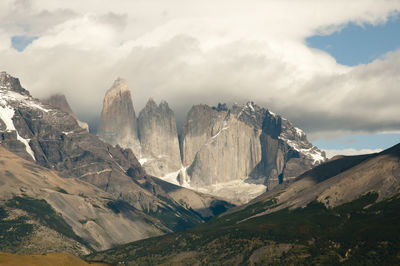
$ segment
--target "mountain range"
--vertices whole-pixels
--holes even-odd
[[[61,108],[45,104],[34,98],[20,84],[19,80],[2,71],[0,75],[0,144],[3,156],[8,156],[4,148],[17,155],[0,165],[2,176],[8,177],[2,183],[0,198],[7,214],[12,211],[7,204],[11,201],[24,201],[27,205],[25,211],[30,209],[30,199],[45,200],[47,206],[64,217],[62,222],[68,224],[85,249],[81,252],[87,252],[91,249],[99,250],[130,241],[179,230],[199,224],[233,205],[220,199],[171,184],[146,174],[130,149],[126,149],[103,142],[97,137],[89,133],[75,117]],[[47,177],[48,171],[55,171],[52,177]],[[16,163],[11,169],[11,162]],[[46,191],[35,191],[40,188]],[[122,220],[118,222],[113,218]]]
[[[90,133],[87,124],[76,117],[63,94],[40,100],[33,97],[30,92],[22,87],[18,79],[0,71],[0,262],[36,261],[38,265],[57,261],[62,265],[72,261],[84,265],[88,264],[74,256],[78,256],[88,261],[130,265],[335,265],[398,264],[400,259],[399,225],[400,201],[400,144],[379,153],[355,156],[337,156],[327,161],[324,153],[308,141],[305,133],[283,117],[253,103],[211,106],[200,104],[192,107],[182,128],[177,128],[173,111],[165,100],[158,104],[151,98],[137,117],[133,106],[131,93],[124,79],[117,79],[106,93],[97,137]],[[39,254],[54,253],[44,256],[17,254]]]
[[[118,78],[106,93],[101,114],[101,122],[97,131],[100,138],[107,142],[131,149],[147,173],[174,184],[209,194],[221,196],[237,204],[245,203],[256,196],[288,179],[293,178],[326,160],[325,153],[307,141],[306,134],[286,119],[251,102],[244,105],[235,104],[229,109],[225,103],[214,107],[202,104],[193,106],[189,111],[185,122],[178,135],[174,113],[165,100],[158,104],[151,97],[137,117],[134,108],[131,93],[125,80]]]
[[[400,227],[398,223],[400,215],[400,144],[378,154],[340,157],[333,159],[306,172],[295,179],[279,185],[273,190],[265,193],[245,205],[234,208],[202,225],[181,232],[139,241],[102,252],[91,254],[87,259],[95,261],[103,261],[114,264],[123,263],[131,265],[292,265],[398,265],[400,256]]]

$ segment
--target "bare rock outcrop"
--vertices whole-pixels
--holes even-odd
[[[190,166],[194,160],[197,153],[206,142],[215,135],[216,135],[220,128],[219,128],[226,116],[226,112],[218,112],[214,110],[208,105],[194,105],[190,110],[187,116],[186,121],[182,129],[180,143],[181,141],[181,149],[183,166],[186,167]]]
[[[0,73],[0,88],[6,89],[10,91],[16,92],[22,95],[30,96],[30,95],[29,91],[23,88],[20,83],[19,79],[12,76],[4,71],[3,71],[1,72]]]
[[[178,141],[175,116],[166,102],[161,102],[158,106],[151,98],[140,113],[137,122],[137,136],[126,132],[126,127],[133,128],[132,121],[136,121],[132,103],[127,86],[120,86],[116,80],[116,85],[107,92],[102,113],[102,124],[99,128],[99,136],[112,144],[118,144],[132,149],[147,173],[161,178],[171,183],[218,195],[218,191],[201,190],[207,187],[223,184],[239,180],[254,185],[246,197],[245,201],[257,194],[261,193],[265,187],[271,189],[284,180],[294,177],[322,162],[326,159],[324,153],[309,143],[304,132],[291,124],[288,120],[266,109],[256,105],[252,102],[242,105],[235,104],[230,108],[225,104],[219,104],[215,108],[207,105],[196,105],[192,107],[188,114]],[[105,136],[104,121],[111,121],[115,124],[109,128],[111,133]],[[241,188],[235,191],[235,185],[231,184],[235,196],[229,191],[236,199],[238,191],[250,189],[246,184]],[[130,111],[126,111],[123,100],[127,100],[126,105]],[[126,93],[125,97],[121,97],[122,92]]]
[[[114,145],[118,144],[125,148],[131,148],[135,155],[138,157],[140,156],[140,146],[138,136],[137,121],[135,111],[133,106],[131,94],[126,81],[120,78],[117,78],[110,89],[106,92],[103,104],[103,107],[101,115],[101,121],[97,131],[98,136],[109,143]]]
[[[204,186],[232,181],[233,180],[244,179],[251,173],[254,168],[261,160],[261,147],[259,139],[260,132],[255,131],[252,127],[242,123],[233,115],[228,111],[212,115],[215,117],[223,117],[223,119],[215,122],[203,136],[205,136],[210,131],[212,135],[203,142],[202,145],[198,142],[194,143],[194,147],[190,147],[190,140],[184,141],[184,147],[188,150],[193,150],[197,145],[201,145],[194,158],[192,164],[188,167],[187,172],[190,177],[190,184],[195,187]],[[213,109],[212,112],[218,112]],[[199,126],[202,127],[201,123]]]
[[[79,126],[89,132],[89,125],[85,122],[80,121],[74,113],[71,108],[64,94],[55,94],[41,101],[45,104],[48,104],[59,109],[64,112],[68,113],[69,114],[75,118]]]
[[[249,182],[263,182],[270,190],[286,178],[294,177],[322,162],[326,159],[324,153],[319,150],[307,141],[305,133],[292,125],[289,121],[249,101],[245,106],[235,105],[229,110],[224,103],[213,108],[203,105],[194,106],[189,112],[187,119],[182,130],[181,143],[183,163],[186,168],[186,173],[181,173],[178,178],[181,183],[188,183],[194,187],[203,187],[236,180],[245,180]]]
[[[141,146],[141,157],[140,161],[147,173],[156,176],[163,176],[169,173],[178,171],[181,167],[181,163],[179,145],[176,123],[173,111],[169,107],[167,102],[162,101],[158,106],[151,97],[138,117],[138,122],[139,138]]]

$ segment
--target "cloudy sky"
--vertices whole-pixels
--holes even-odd
[[[94,123],[100,112],[104,94],[116,77],[126,78],[132,91],[137,113],[151,96],[157,100],[167,99],[181,123],[190,106],[197,103],[244,102],[251,100],[288,118],[305,130],[313,142],[332,153],[358,153],[386,148],[400,141],[400,1],[339,0],[335,1],[311,0],[290,1],[286,0],[269,1],[253,0],[162,0],[88,0],[82,1],[34,0],[1,0],[0,5],[0,69],[20,78],[23,85],[36,97],[44,97],[60,91],[66,95],[72,107],[81,119]]]

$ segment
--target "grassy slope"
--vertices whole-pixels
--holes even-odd
[[[62,216],[58,213],[44,200],[33,199],[27,196],[23,197],[17,196],[7,201],[4,206],[0,206],[0,250],[10,252],[15,252],[34,251],[39,252],[43,250],[62,250],[72,252],[80,255],[81,253],[75,244],[79,243],[89,249],[91,249],[86,241],[76,235],[72,229],[65,221]],[[38,236],[37,230],[48,231],[48,240],[43,239],[44,235]],[[57,240],[57,245],[55,242],[51,244],[52,240]],[[40,241],[40,245],[35,241]],[[26,249],[27,244],[30,248]],[[33,247],[38,245],[36,249]]]
[[[22,197],[16,196],[8,201],[6,204],[7,207],[22,210],[28,213],[31,217],[39,222],[43,225],[60,233],[67,237],[75,240],[89,247],[89,244],[81,238],[75,234],[71,226],[66,223],[62,216],[55,211],[45,200],[40,200],[29,197]]]
[[[99,263],[88,263],[76,257],[66,253],[54,253],[42,255],[35,255],[13,254],[0,252],[0,265],[17,266],[21,265],[42,266],[51,266],[55,265],[64,266],[83,266],[87,265],[100,266],[104,266],[109,264]]]
[[[286,209],[238,223],[245,216],[255,208],[268,207],[271,203],[259,203],[255,206],[249,206],[242,214],[236,213],[215,219],[204,225],[183,232],[136,242],[118,247],[114,249],[90,255],[89,259],[105,261],[111,263],[116,263],[120,261],[131,262],[135,264],[192,264],[196,262],[215,265],[223,263],[229,264],[237,262],[244,265],[253,263],[270,264],[282,264],[292,263],[308,265],[321,263],[326,264],[337,264],[341,261],[349,265],[369,263],[374,264],[393,264],[400,263],[400,227],[397,223],[400,219],[400,198],[398,197],[376,203],[377,194],[369,193],[352,202],[330,209],[325,208],[323,204],[316,202],[312,202],[305,208],[290,211]]]

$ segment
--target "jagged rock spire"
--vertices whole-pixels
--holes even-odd
[[[110,89],[106,92],[103,104],[103,107],[101,115],[101,121],[97,133],[104,140],[112,144],[118,144],[126,148],[131,148],[135,155],[138,157],[140,156],[140,148],[137,131],[137,124],[135,111],[133,106],[132,97],[127,82],[121,78],[117,78]]]
[[[174,113],[169,107],[167,101],[162,101],[158,106],[152,97],[148,101],[144,108],[140,113],[138,119],[139,138],[140,140],[142,151],[142,157],[146,158],[146,162],[143,166],[149,174],[157,176],[163,176],[169,173],[177,171],[181,168],[181,163],[179,145],[175,118]]]

